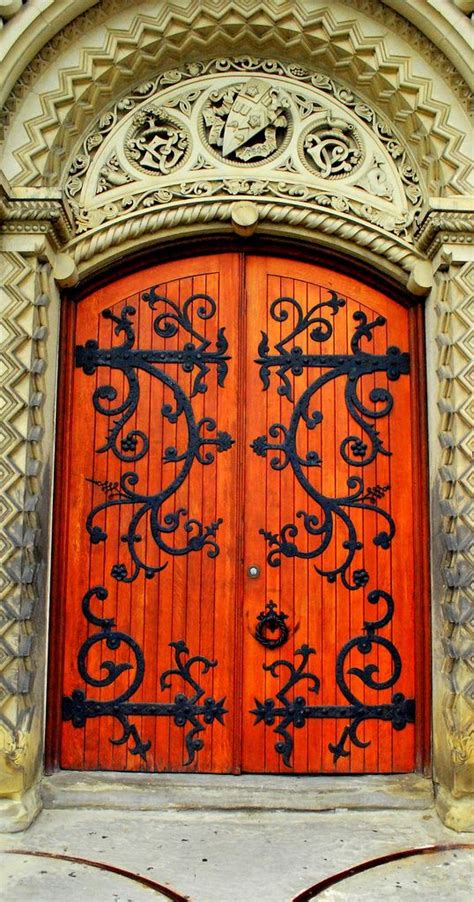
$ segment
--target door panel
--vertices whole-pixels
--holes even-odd
[[[93,293],[74,308],[64,363],[63,435],[56,487],[59,526],[55,540],[58,603],[61,609],[63,710],[60,746],[61,767],[78,769],[228,772],[307,773],[408,771],[415,767],[414,699],[416,694],[414,492],[409,314],[401,305],[346,276],[312,265],[272,258],[223,254],[164,264],[126,277]]]
[[[414,566],[412,508],[411,410],[407,355],[386,351],[391,346],[409,348],[408,313],[403,307],[346,277],[307,264],[254,257],[247,262],[247,376],[245,490],[245,564],[254,563],[261,571],[260,578],[246,581],[245,618],[252,627],[270,599],[288,616],[289,638],[279,649],[267,649],[256,642],[254,629],[244,630],[243,705],[243,770],[287,773],[289,763],[296,772],[382,772],[410,770],[414,765],[414,730],[406,724],[413,719],[414,671],[414,634],[408,627],[414,617]],[[310,679],[298,678],[280,700],[277,695],[302,661]],[[313,712],[296,714],[291,706],[298,695]],[[365,621],[386,621],[380,628],[363,629]],[[252,730],[246,712],[255,709],[257,722]],[[350,343],[358,326],[361,336],[353,350]],[[313,649],[312,654],[297,653],[305,644]],[[261,703],[269,705],[266,725]],[[379,706],[384,704],[383,719],[375,715]],[[395,691],[405,697],[392,705]],[[335,676],[338,664],[341,670],[339,687]],[[355,733],[343,735],[350,723]],[[393,723],[405,732],[394,734]],[[340,653],[352,641],[346,657]],[[399,654],[404,662],[399,678]],[[286,662],[271,669],[278,659]]]
[[[186,720],[181,694],[190,698],[203,690],[194,707],[233,696],[234,662],[229,650],[235,645],[236,498],[232,488],[236,482],[237,383],[239,346],[239,259],[229,255],[158,267],[102,289],[78,305],[75,334],[76,358],[71,397],[71,437],[68,453],[70,472],[64,509],[69,538],[62,585],[65,623],[64,663],[65,720],[61,756],[63,768],[180,770],[189,759],[188,770],[231,771],[234,710],[209,718],[209,712],[188,711],[193,720]],[[87,697],[100,703],[97,717],[74,693],[81,684],[80,655]],[[191,342],[197,349],[206,344],[199,360],[188,353]],[[153,285],[155,300],[147,304],[142,293]],[[196,655],[217,663],[207,668],[205,661],[187,664]],[[93,587],[101,587],[85,605],[81,601]],[[186,642],[189,654],[171,643]],[[122,707],[117,716],[106,701]],[[143,359],[143,351],[153,352],[154,360]],[[169,356],[163,363],[158,357],[162,350]],[[140,705],[137,714],[126,705]],[[122,341],[132,347],[119,350]],[[129,403],[138,386],[139,396]],[[167,670],[179,671],[163,678]],[[106,365],[112,349],[111,367]]]

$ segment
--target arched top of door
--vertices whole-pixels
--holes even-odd
[[[62,248],[75,259],[81,278],[162,242],[231,237],[236,202],[252,203],[259,237],[300,240],[355,260],[403,284],[418,262],[425,259],[423,220],[431,196],[463,192],[468,161],[461,148],[467,131],[464,121],[464,81],[450,64],[439,74],[439,55],[429,40],[391,10],[366,0],[363,12],[347,0],[338,4],[254,4],[211,4],[174,8],[174,4],[125,4],[118,0],[103,0],[84,12],[51,41],[24,73],[7,104],[7,175],[16,193],[55,195],[59,186],[72,212],[72,230]]]

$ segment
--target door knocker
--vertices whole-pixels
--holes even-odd
[[[289,630],[284,621],[288,619],[288,615],[282,611],[278,612],[276,610],[277,605],[271,600],[267,602],[264,611],[261,611],[257,617],[257,624],[255,632],[255,639],[267,648],[276,648],[281,646],[287,641],[289,634]],[[271,638],[267,633],[275,633],[277,630],[279,634],[275,638]]]

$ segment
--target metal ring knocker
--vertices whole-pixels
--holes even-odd
[[[260,612],[256,619],[258,621],[255,632],[255,639],[267,648],[276,648],[281,646],[287,641],[289,634],[289,630],[284,621],[288,619],[288,615],[281,611],[276,611],[277,605],[271,600],[266,603],[265,610]],[[273,633],[278,630],[279,634],[274,638],[269,638],[268,632]]]

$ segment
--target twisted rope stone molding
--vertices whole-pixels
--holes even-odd
[[[397,33],[371,18],[378,4],[365,15],[346,4],[322,4],[316,9],[303,0],[296,4],[271,1],[249,6],[242,0],[233,3],[230,21],[228,0],[175,6],[173,2],[146,9],[109,0],[86,12],[60,34],[23,75],[16,88],[18,104],[13,96],[6,109],[14,110],[7,136],[6,149],[13,162],[6,174],[15,184],[57,183],[78,138],[104,109],[111,94],[118,98],[130,91],[130,87],[168,67],[172,59],[182,66],[187,59],[235,52],[236,41],[250,53],[276,56],[291,62],[292,54],[299,64],[332,75],[361,94],[365,100],[397,126],[398,131],[415,156],[432,193],[464,191],[470,161],[461,149],[469,127],[455,95],[446,98],[446,84],[427,63],[420,70],[418,53]],[[20,122],[26,129],[29,140],[18,143]]]
[[[191,227],[214,223],[231,223],[233,206],[240,200],[249,198],[245,196],[235,196],[231,200],[183,205],[155,212],[145,213],[116,224],[110,223],[105,227],[79,237],[68,247],[78,265],[96,258],[101,258],[107,251],[139,242],[141,238],[156,240],[157,234],[184,233]],[[313,235],[318,232],[344,240],[348,250],[351,243],[368,250],[409,272],[421,257],[411,246],[364,224],[330,211],[314,212],[292,204],[260,203],[253,199],[257,209],[260,228],[276,223],[282,226],[281,235],[288,234],[289,229],[302,229]]]
[[[84,136],[63,179],[79,233],[137,216],[142,212],[194,201],[204,203],[245,195],[252,199],[272,199],[281,204],[292,202],[296,208],[333,210],[410,242],[422,208],[424,187],[415,161],[388,122],[376,114],[362,98],[328,77],[293,64],[247,56],[189,63],[182,69],[169,70],[139,85],[121,99],[109,105]],[[253,131],[236,110],[252,105]]]

